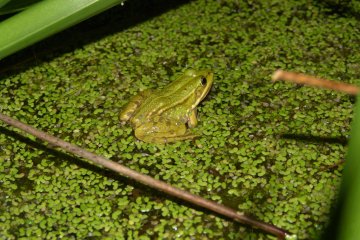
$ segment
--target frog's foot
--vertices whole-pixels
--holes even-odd
[[[179,136],[166,136],[168,137],[161,136],[157,137],[156,135],[140,136],[137,136],[137,138],[145,142],[150,143],[157,143],[162,144],[174,142],[183,140],[187,140],[192,139],[199,136],[190,133],[185,135]]]
[[[177,141],[187,140],[197,138],[195,137],[199,137],[198,136],[194,134],[189,132],[189,133],[186,134],[181,136],[167,137],[162,138],[154,140],[156,141],[154,142],[161,143],[169,143]]]
[[[195,138],[198,135],[193,134],[187,129],[185,124],[170,123],[169,121],[162,121],[156,123],[152,122],[148,122],[143,124],[135,129],[135,136],[139,139],[145,142],[152,143],[163,143],[161,144],[167,143]]]

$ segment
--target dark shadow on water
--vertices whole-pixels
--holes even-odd
[[[356,9],[351,0],[341,0],[343,1],[335,0],[316,0],[315,3],[320,6],[327,9],[329,15],[333,15],[336,14],[342,17],[354,17],[359,20],[360,18],[360,9]]]
[[[127,29],[140,23],[151,19],[170,10],[190,2],[192,0],[174,0],[170,1],[166,0],[127,0],[123,6],[118,5],[106,11],[80,23],[70,28],[58,33],[20,51],[4,59],[0,60],[0,82],[3,75],[15,74],[40,63],[44,61],[48,61],[63,54],[110,35]]]
[[[280,136],[281,138],[297,140],[305,142],[318,143],[325,143],[340,144],[344,146],[346,146],[348,143],[348,139],[345,137],[325,137],[309,135],[300,134],[292,133],[288,133],[284,134],[281,134]]]

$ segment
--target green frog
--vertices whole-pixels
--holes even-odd
[[[149,89],[141,92],[134,96],[124,108],[120,114],[120,119],[123,123],[130,122],[135,132],[135,136],[142,141],[152,143],[165,143],[188,139],[196,137],[189,129],[195,127],[198,123],[196,111],[196,107],[205,97],[208,93],[213,83],[213,73],[209,70],[187,70],[181,76],[162,89],[156,90]]]

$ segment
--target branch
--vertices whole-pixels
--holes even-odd
[[[250,225],[254,227],[276,236],[280,239],[295,237],[288,234],[288,232],[282,229],[267,223],[261,222],[244,215],[244,214],[210,200],[205,199],[201,197],[172,186],[162,181],[153,178],[144,174],[142,174],[115,162],[81,148],[76,145],[67,142],[59,138],[55,137],[21,122],[0,113],[0,120],[12,126],[20,129],[42,140],[62,149],[67,152],[89,160],[93,163],[112,170],[126,177],[130,178],[143,184],[164,192],[170,195],[178,198],[211,211],[227,217],[241,223]]]
[[[287,72],[282,70],[278,70],[273,74],[272,79],[273,81],[277,81],[282,80],[295,83],[308,85],[322,88],[327,89],[335,90],[341,92],[353,95],[357,95],[358,94],[360,90],[357,86],[340,82],[332,81],[311,76],[303,74],[291,72]]]

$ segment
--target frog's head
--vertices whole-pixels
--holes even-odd
[[[203,100],[210,90],[213,82],[213,73],[209,70],[188,70],[186,71],[185,71],[184,75],[186,75],[188,79],[187,83],[189,88],[193,91],[195,101],[192,104],[191,108],[193,109]]]

